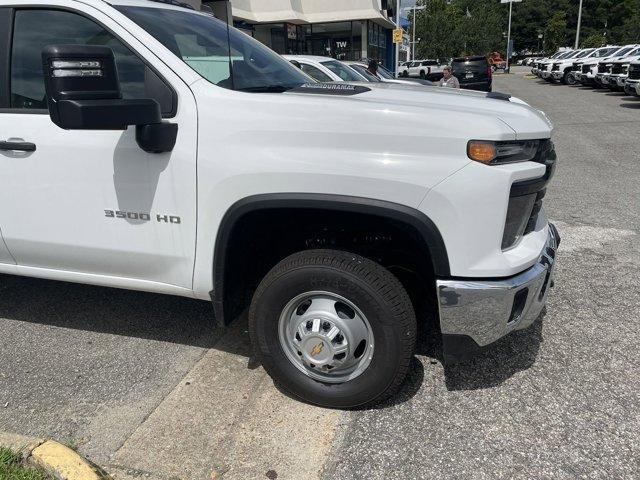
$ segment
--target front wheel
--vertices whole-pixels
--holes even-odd
[[[294,254],[281,261],[265,277],[254,294],[249,314],[249,331],[256,355],[268,373],[279,386],[294,396],[307,402],[330,408],[350,408],[379,403],[393,395],[400,387],[408,371],[416,340],[416,320],[411,302],[405,290],[396,277],[380,265],[357,255],[335,250],[311,250]]]
[[[564,77],[565,81],[564,83],[568,85],[573,86],[577,84],[577,82],[573,74],[569,72],[567,73],[566,73]]]

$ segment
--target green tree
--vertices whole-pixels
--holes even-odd
[[[581,41],[581,48],[591,48],[600,47],[605,44],[606,40],[605,36],[603,34],[593,33]]]
[[[460,31],[459,24],[462,20],[461,12],[452,4],[444,0],[424,0],[419,2],[425,6],[425,10],[419,11],[416,20],[416,34],[421,40],[417,47],[417,55],[422,58],[445,58],[457,55],[463,49],[464,41],[459,35]]]
[[[497,0],[418,0],[418,4],[426,5],[426,10],[418,13],[416,33],[422,40],[416,50],[421,57],[442,57],[457,56],[465,53],[474,54],[498,51],[505,55],[506,41],[502,34],[507,31],[508,5],[502,4]],[[574,44],[577,24],[579,0],[525,0],[513,4],[512,37],[516,51],[537,51],[540,46],[549,54],[560,47],[570,47]],[[583,13],[581,29],[581,45],[640,43],[640,0],[583,0]],[[544,44],[540,45],[539,33],[544,34]]]
[[[547,50],[554,51],[563,46],[567,45],[568,41],[568,35],[566,16],[566,12],[562,11],[556,11],[549,20],[544,31],[545,43]]]

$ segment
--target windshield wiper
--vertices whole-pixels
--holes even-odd
[[[266,86],[246,87],[237,89],[238,91],[258,93],[282,93],[295,88],[290,86],[274,85],[264,85]]]

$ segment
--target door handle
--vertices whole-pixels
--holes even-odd
[[[17,151],[32,152],[36,151],[36,146],[34,143],[26,142],[20,142],[0,141],[0,150],[7,151]]]

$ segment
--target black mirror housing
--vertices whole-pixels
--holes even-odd
[[[130,125],[141,125],[161,122],[160,108],[157,102],[151,99],[124,100],[122,96],[113,52],[109,47],[85,45],[52,45],[44,48],[42,54],[47,101],[51,118],[54,123],[64,129],[91,129],[124,130]]]
[[[43,49],[42,56],[47,102],[51,120],[61,128],[71,130],[125,130],[131,125],[136,125],[136,138],[140,147],[145,151],[155,153],[171,151],[175,144],[177,136],[177,124],[162,123],[160,104],[154,99],[123,99],[113,52],[110,47],[87,45],[50,45]]]

